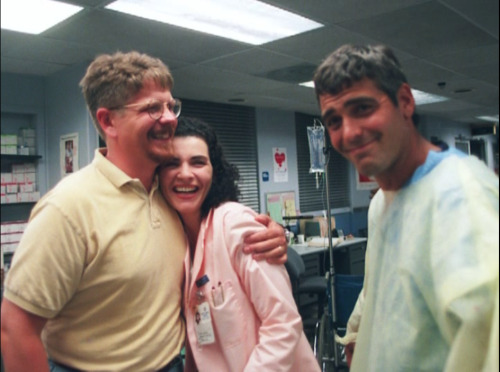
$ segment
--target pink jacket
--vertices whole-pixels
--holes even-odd
[[[227,372],[276,372],[280,371],[303,372],[321,371],[302,329],[302,323],[293,298],[288,275],[284,266],[271,265],[265,262],[257,262],[250,256],[242,253],[243,237],[264,227],[255,221],[255,213],[249,208],[237,203],[230,202],[212,210],[201,226],[192,267],[188,251],[185,261],[186,283],[184,294],[184,305],[188,338],[187,347],[186,372],[197,371],[192,365],[193,358],[200,372],[208,371]],[[208,345],[199,345],[195,330],[196,288],[195,281],[206,274],[210,281],[201,288],[210,306],[215,339],[215,343]],[[224,299],[222,304],[215,307],[212,298],[212,287],[217,288],[220,281]]]

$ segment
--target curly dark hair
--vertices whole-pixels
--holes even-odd
[[[202,217],[204,217],[209,213],[210,209],[218,206],[222,203],[228,201],[238,201],[238,197],[240,193],[237,183],[239,179],[239,172],[236,166],[228,162],[224,155],[223,150],[219,142],[214,129],[202,120],[197,118],[181,116],[178,120],[178,125],[175,133],[175,137],[187,137],[194,136],[203,139],[208,146],[209,157],[213,168],[213,177],[211,187],[201,207]]]

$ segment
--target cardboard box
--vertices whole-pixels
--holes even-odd
[[[19,131],[19,136],[24,137],[36,137],[35,130],[36,129],[30,128],[20,128]]]
[[[36,181],[36,173],[32,172],[29,172],[24,174],[24,181],[21,183],[35,183]]]
[[[12,183],[16,183],[17,184],[22,183],[26,183],[25,177],[25,173],[24,172],[22,173],[13,173],[12,176]]]
[[[6,145],[13,146],[11,145],[17,146],[18,142],[17,142],[18,140],[17,135],[9,134],[1,134],[1,146]]]
[[[5,222],[0,224],[0,233],[3,234],[10,232],[10,228],[11,224],[10,222]]]
[[[24,164],[25,172],[29,173],[30,172],[35,173],[36,171],[36,167],[34,163],[26,163]]]
[[[26,172],[25,168],[25,164],[12,164],[12,173],[18,174],[19,173],[24,173]]]
[[[17,200],[19,203],[30,202],[35,202],[39,200],[40,198],[40,193],[37,191],[33,191],[35,192],[21,192],[17,193]]]
[[[2,244],[2,249],[3,253],[14,253],[19,243],[17,242],[15,243],[8,243]]]
[[[29,201],[31,202],[35,202],[39,201],[41,196],[39,191],[35,191],[27,194],[29,194]]]
[[[25,146],[19,146],[18,149],[18,154],[21,155],[30,155],[29,152],[29,148]]]
[[[5,204],[15,203],[19,202],[17,200],[17,194],[5,194]]]
[[[17,202],[22,203],[31,201],[29,199],[29,193],[17,193]]]
[[[7,155],[17,155],[17,145],[1,145],[1,153]]]
[[[13,243],[18,243],[20,240],[22,236],[23,232],[20,232],[16,233],[1,234],[1,236],[0,237],[2,245],[4,244]]]
[[[18,192],[18,184],[16,183],[5,184],[6,190],[5,194],[14,194]]]
[[[29,193],[32,192],[36,191],[36,184],[34,183],[20,183],[19,186],[19,192]]]
[[[36,141],[35,137],[19,137],[18,140],[18,145],[20,145],[28,147],[35,147],[36,145]]]
[[[25,229],[29,221],[23,220],[20,221],[12,221],[1,223],[1,234],[8,234],[15,233],[24,232]]]
[[[13,181],[12,173],[7,173],[1,173],[1,184],[3,184],[12,183]]]

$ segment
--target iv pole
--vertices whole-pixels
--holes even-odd
[[[326,209],[328,232],[328,239],[329,259],[330,263],[329,268],[329,277],[331,304],[331,313],[334,326],[334,331],[332,335],[333,339],[334,355],[334,365],[336,369],[339,365],[339,358],[337,344],[335,337],[335,326],[337,318],[336,314],[334,285],[335,283],[335,275],[333,257],[332,231],[331,220],[330,194],[329,187],[329,175],[328,166],[330,158],[331,148],[328,135],[325,132],[324,139],[324,144],[323,151],[325,155],[325,164],[324,171],[326,194]],[[315,127],[317,122],[324,128],[323,124],[318,119],[314,119],[314,123]]]

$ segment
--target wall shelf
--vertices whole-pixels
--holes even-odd
[[[12,206],[28,204],[35,204],[36,202],[37,201],[34,201],[30,202],[24,202],[8,203],[1,203],[2,206],[9,206],[13,205]]]
[[[30,214],[31,210],[36,202],[24,202],[22,203],[11,203],[1,204],[1,208],[2,212],[0,218],[1,222],[5,222],[23,220],[27,220]]]
[[[33,162],[38,160],[42,158],[42,156],[40,155],[20,155],[14,154],[16,155],[5,154],[1,154],[1,163],[4,164],[11,164],[15,162]]]

